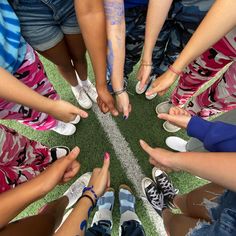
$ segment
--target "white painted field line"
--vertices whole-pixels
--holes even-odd
[[[145,207],[150,219],[154,225],[159,236],[166,236],[166,235],[162,221],[160,217],[150,205],[146,201],[142,199],[143,193],[142,194],[141,183],[142,179],[145,177],[133,153],[129,147],[128,143],[122,135],[119,130],[116,123],[110,115],[105,115],[101,113],[97,105],[93,105],[93,110],[97,117],[107,136],[109,140],[112,145],[116,155],[120,162],[127,176],[132,183],[138,195],[143,201],[144,207]]]

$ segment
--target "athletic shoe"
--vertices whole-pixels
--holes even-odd
[[[146,99],[150,100],[154,99],[157,95],[157,93],[155,93],[151,95],[146,95],[146,93],[145,94]],[[152,89],[152,85],[155,80],[156,76],[152,76],[151,78],[151,82],[146,92],[148,91]]]
[[[54,128],[50,129],[62,135],[68,136],[72,135],[76,132],[76,128],[73,124],[61,122],[62,121],[58,121],[57,126],[53,127]]]
[[[149,78],[147,82],[141,90],[140,87],[141,82],[139,80],[138,83],[136,85],[135,90],[138,95],[139,93],[139,95],[144,93],[147,89],[151,82],[151,78]]]
[[[69,123],[74,124],[78,124],[79,123],[81,118],[80,117],[78,114],[74,120]]]
[[[179,190],[175,188],[174,187],[172,183],[167,174],[163,171],[154,167],[152,170],[152,176],[155,183],[158,189],[162,192],[164,196],[164,200],[165,204],[172,208],[175,208],[175,205],[173,204],[173,200],[176,195],[178,194]]]
[[[163,113],[169,113],[170,108],[173,106],[171,102],[170,101],[167,101],[163,102],[157,105],[155,110],[156,110],[157,115]]]
[[[94,103],[97,103],[97,98],[98,96],[97,91],[94,85],[89,81],[88,80],[88,85],[83,85],[82,89],[83,87],[83,89],[90,98]]]
[[[114,193],[114,189],[110,188],[108,188],[104,195],[99,198],[97,203],[98,209],[95,214],[93,218],[92,225],[96,223],[97,224],[101,223],[101,224],[105,225],[109,228],[111,229],[112,227],[112,212],[114,205],[115,196]]]
[[[67,156],[69,154],[70,150],[68,147],[64,146],[55,146],[49,149],[51,154],[51,156],[53,160],[54,161],[61,158],[62,157]]]
[[[85,92],[83,88],[84,87],[71,87],[72,91],[80,106],[85,109],[90,109],[92,107],[92,103],[90,99],[86,93]]]
[[[162,212],[167,206],[164,201],[164,196],[160,189],[158,189],[155,183],[149,178],[145,177],[142,181],[142,187],[144,194],[145,194],[148,201],[160,216],[162,216]]]
[[[165,140],[167,146],[172,149],[176,151],[182,152],[186,152],[187,151],[186,149],[187,141],[186,141],[183,139],[175,136],[171,136],[167,138],[166,141]]]
[[[63,195],[63,196],[67,196],[69,200],[69,202],[66,208],[67,209],[71,207],[75,204],[82,194],[83,188],[88,185],[89,181],[91,177],[91,173],[89,171],[78,178],[68,189]]]
[[[181,128],[172,124],[168,121],[165,121],[163,124],[164,131],[165,129],[167,132],[174,133],[180,130],[181,130]]]

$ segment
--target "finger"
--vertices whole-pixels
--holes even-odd
[[[115,107],[114,102],[113,100],[113,102],[109,102],[107,105],[109,110],[113,116],[118,116],[119,114],[119,113]]]
[[[182,116],[172,115],[162,113],[158,115],[158,118],[169,121],[171,123],[180,127],[185,128],[186,128],[189,121],[191,117],[186,116]]]
[[[70,153],[66,156],[66,159],[69,160],[70,164],[71,163],[75,160],[76,160],[77,156],[79,155],[80,151],[79,147],[75,146],[77,147],[74,147]]]
[[[77,115],[79,115],[83,118],[87,118],[88,117],[88,113],[81,109],[78,109],[78,111]]]
[[[87,118],[88,117],[88,113],[77,107],[73,105],[73,108],[72,113],[76,115],[79,115],[83,118]]]
[[[140,82],[139,89],[142,90],[146,84],[148,79],[148,77],[144,77],[144,75]]]
[[[151,155],[153,152],[153,148],[148,145],[145,141],[141,140],[139,141],[141,146],[145,152],[146,152],[150,155],[153,156]]]
[[[159,93],[158,94],[161,92],[162,92],[158,86],[156,87],[152,86],[152,88],[145,93],[148,97],[149,96],[155,93]]]
[[[129,115],[129,104],[127,107],[126,105],[123,109],[123,116],[125,120],[128,119]]]
[[[108,173],[110,164],[110,155],[107,151],[104,155],[104,160],[103,165],[101,171],[101,172],[106,173]]]
[[[107,184],[107,188],[111,187],[110,186],[110,172],[108,172],[108,177]]]
[[[72,178],[79,172],[80,168],[80,165],[76,160],[71,167],[71,168],[68,169],[65,173],[63,178]]]

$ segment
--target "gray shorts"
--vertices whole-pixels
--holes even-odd
[[[20,20],[22,33],[23,36],[30,45],[35,49],[40,51],[44,51],[49,49],[53,47],[59,43],[63,38],[65,34],[80,34],[80,29],[76,17],[73,0],[10,0],[15,11]]]

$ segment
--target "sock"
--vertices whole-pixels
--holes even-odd
[[[83,87],[84,86],[89,86],[91,83],[89,79],[87,77],[87,79],[83,81],[84,80],[80,80]]]
[[[82,87],[80,83],[77,84],[79,85],[73,86],[70,87],[74,90],[78,90],[76,91],[80,90],[81,86]]]

